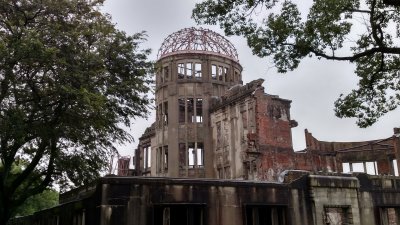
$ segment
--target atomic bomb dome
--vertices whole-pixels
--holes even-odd
[[[230,58],[238,62],[238,55],[236,50],[232,43],[224,37],[217,33],[208,29],[191,27],[180,30],[170,35],[165,39],[160,48],[158,52],[158,59],[171,55],[185,53],[200,53],[215,54],[225,56]]]

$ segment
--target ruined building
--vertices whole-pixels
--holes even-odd
[[[158,53],[155,100],[156,98],[156,120],[140,139],[135,155],[135,175],[146,176],[235,179],[248,180],[278,181],[278,177],[284,170],[303,170],[315,172],[343,172],[343,164],[348,171],[368,172],[375,175],[382,174],[395,175],[397,168],[393,137],[383,140],[347,143],[317,141],[307,130],[305,134],[307,147],[304,151],[293,152],[291,129],[298,124],[290,115],[290,100],[283,99],[278,96],[265,93],[262,78],[243,85],[241,69],[235,47],[226,39],[213,31],[203,29],[187,28],[167,36]]]
[[[290,117],[290,101],[268,93],[264,90],[262,78],[243,85],[242,70],[235,48],[226,38],[210,30],[198,28],[187,28],[172,34],[166,38],[158,53],[155,96],[156,108],[156,120],[139,139],[139,143],[133,158],[134,169],[127,169],[128,159],[121,159],[119,176],[107,176],[92,185],[61,194],[60,205],[24,218],[13,220],[11,224],[62,225],[84,225],[88,224],[109,225],[252,225],[400,225],[400,181],[397,162],[400,150],[400,129],[394,129],[394,135],[385,139],[360,142],[326,142],[318,140],[305,130],[306,149],[295,152],[292,145],[291,129],[298,123]]]

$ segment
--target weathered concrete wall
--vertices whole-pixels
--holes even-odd
[[[255,132],[255,123],[254,116],[252,117],[254,110],[254,101],[251,99],[243,99],[243,100],[234,105],[228,106],[211,114],[212,141],[214,156],[214,167],[219,178],[232,179],[243,179],[245,172],[243,167],[244,153],[249,149],[247,135],[250,132]]]
[[[359,204],[360,210],[359,208],[360,214],[360,224],[365,225],[376,225],[379,220],[377,221],[375,217],[375,211],[374,207],[372,194],[368,192],[359,192],[359,197],[358,195],[359,200]]]
[[[313,210],[313,215],[314,225],[322,225],[327,224],[328,217],[327,216],[327,209],[341,209],[345,211],[343,217],[337,220],[346,221],[342,224],[346,224],[363,225],[360,220],[360,215],[358,197],[358,191],[359,186],[358,179],[354,177],[321,176],[317,175],[309,175],[309,181],[311,202]]]
[[[198,52],[194,53],[186,52],[163,56],[157,63],[158,70],[156,76],[156,91],[155,95],[156,111],[156,125],[152,148],[156,153],[155,159],[152,162],[152,168],[159,168],[151,175],[158,176],[181,177],[215,177],[213,162],[213,154],[211,141],[210,118],[209,111],[212,99],[223,95],[227,89],[231,86],[242,83],[241,73],[242,69],[241,65],[235,60],[227,56],[216,54],[209,54],[206,52]],[[189,165],[190,154],[187,150],[181,148],[182,144],[187,147],[193,143],[197,146],[202,146],[201,162],[194,165]],[[197,108],[196,100],[202,100],[201,107]],[[201,111],[201,121],[197,121],[197,113]],[[166,158],[167,162],[165,164],[161,158]],[[194,99],[194,104],[189,102]],[[198,162],[201,160],[194,160]]]
[[[168,179],[130,179],[120,180],[116,179],[107,179],[106,184],[103,184],[102,205],[102,225],[125,224],[156,224],[155,219],[164,216],[156,213],[158,212],[153,208],[168,207],[181,207],[182,213],[184,213],[184,208],[199,207],[204,217],[205,224],[212,225],[222,224],[231,225],[240,225],[245,224],[245,206],[269,206],[273,207],[278,205],[285,208],[285,217],[292,225],[301,224],[303,220],[300,210],[304,211],[304,201],[299,200],[298,191],[289,189],[287,184],[248,182],[239,182],[224,180],[190,180]],[[289,207],[293,202],[296,202],[296,207]],[[292,216],[295,218],[300,218],[298,222],[292,220]],[[119,193],[117,197],[114,193]],[[114,220],[118,217],[118,222]]]
[[[364,174],[359,174],[355,176],[319,175],[311,175],[304,171],[288,171],[282,178],[283,183],[247,181],[198,179],[189,179],[142,177],[108,177],[100,179],[96,189],[88,189],[86,194],[79,190],[62,197],[63,204],[28,217],[13,220],[10,225],[125,225],[131,224],[140,225],[155,225],[164,224],[168,221],[173,224],[224,225],[247,225],[252,224],[256,221],[273,221],[277,225],[325,225],[330,220],[341,224],[378,225],[400,225],[400,179],[395,177],[377,176],[371,176]]]

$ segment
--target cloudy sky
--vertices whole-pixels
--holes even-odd
[[[308,129],[317,139],[327,141],[358,141],[384,138],[393,135],[393,127],[400,127],[400,110],[398,109],[388,114],[371,127],[363,129],[357,127],[354,119],[342,119],[335,117],[333,109],[335,101],[341,93],[346,94],[356,87],[357,79],[353,72],[355,66],[346,62],[335,62],[311,58],[303,60],[297,70],[286,74],[277,74],[270,59],[253,56],[244,39],[239,37],[227,37],[238,50],[240,63],[243,67],[243,82],[247,83],[255,79],[261,78],[265,79],[264,86],[267,93],[277,95],[283,98],[292,100],[291,117],[299,123],[298,127],[292,129],[294,149],[299,150],[305,149],[304,130]],[[157,52],[163,41],[168,35],[181,29],[188,27],[197,26],[191,18],[191,11],[198,0],[106,0],[103,11],[109,13],[117,27],[130,35],[142,31],[146,31],[149,39],[143,44],[143,48],[151,48],[153,52],[150,59],[156,60]],[[130,131],[137,142],[120,147],[120,154],[132,156],[138,142],[138,139],[144,131],[154,120],[154,112],[148,120],[140,119],[135,121]],[[218,26],[202,26],[222,34]]]

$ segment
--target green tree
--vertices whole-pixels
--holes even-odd
[[[51,189],[45,189],[43,192],[29,197],[17,208],[14,214],[16,216],[24,216],[33,214],[34,212],[49,208],[58,204],[58,200],[59,196],[58,192]],[[17,159],[13,165],[10,172],[9,176],[18,176],[24,169],[29,163],[18,159]],[[33,185],[24,182],[18,190],[17,190],[15,195],[20,195],[23,193],[17,193],[20,191],[24,191],[27,185]],[[40,181],[38,179],[34,185],[38,185]],[[3,168],[2,164],[0,164],[0,170],[4,169]],[[35,176],[36,174],[32,172],[31,176]]]
[[[331,60],[348,61],[356,65],[355,73],[359,78],[358,88],[345,96],[341,95],[335,103],[336,115],[340,117],[356,117],[358,126],[363,127],[370,126],[386,113],[398,107],[400,103],[400,3],[396,0],[316,0],[312,1],[278,0],[206,0],[198,4],[193,11],[193,17],[198,23],[213,24],[219,24],[227,35],[240,35],[245,37],[254,54],[260,57],[272,57],[278,72],[283,73],[296,69],[302,59],[308,56]],[[299,4],[312,4],[306,17],[300,13]]]
[[[24,216],[31,215],[36,212],[42,210],[56,206],[59,202],[59,193],[56,191],[49,189],[47,189],[43,191],[43,192],[33,196],[29,197],[16,211],[15,216]]]
[[[147,94],[150,90],[151,83],[148,75],[152,68],[152,64],[147,58],[150,50],[141,50],[140,45],[144,40],[146,34],[140,33],[130,36],[116,29],[109,16],[100,11],[103,1],[99,0],[5,0],[0,2],[0,169],[0,225],[5,224],[17,211],[18,207],[30,197],[42,192],[55,183],[64,188],[71,184],[78,186],[93,181],[106,166],[108,157],[116,151],[113,144],[132,140],[132,138],[121,126],[129,126],[133,118],[147,116],[150,100]],[[12,169],[21,161],[26,162],[18,172]]]
[[[45,189],[44,191],[35,195],[29,197],[15,210],[14,215],[15,216],[22,216],[31,215],[36,212],[45,209],[52,207],[57,205],[59,201],[59,194],[57,191],[50,189]],[[19,189],[22,190],[23,188]]]

